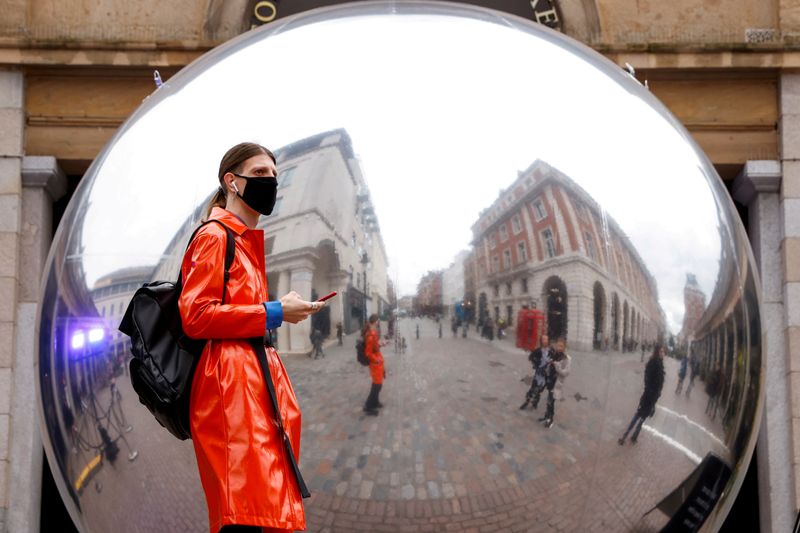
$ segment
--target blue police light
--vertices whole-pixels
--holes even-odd
[[[73,333],[71,341],[71,349],[75,350],[83,348],[85,344],[85,335],[83,331],[77,331]]]
[[[105,336],[105,332],[103,328],[97,327],[89,330],[88,335],[88,340],[90,344],[94,344],[98,342],[102,341]]]

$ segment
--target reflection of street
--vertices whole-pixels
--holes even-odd
[[[609,531],[628,530],[657,531],[667,520],[657,509],[642,521],[641,516],[687,476],[695,465],[684,449],[658,436],[662,433],[698,455],[713,448],[711,437],[696,427],[701,424],[720,436],[719,421],[714,426],[704,413],[707,398],[701,381],[696,381],[691,399],[674,395],[678,362],[666,360],[666,382],[655,418],[648,419],[637,446],[615,444],[633,411],[641,391],[643,366],[637,354],[597,354],[572,351],[572,372],[565,384],[565,401],[557,403],[555,424],[549,431],[535,421],[543,412],[518,409],[530,381],[530,367],[525,353],[513,347],[512,342],[480,339],[472,328],[467,339],[445,335],[439,340],[437,323],[424,319],[400,319],[398,329],[408,342],[405,354],[396,353],[392,342],[383,349],[389,374],[382,392],[383,411],[379,417],[366,417],[361,410],[370,386],[368,371],[357,363],[354,349],[355,335],[346,336],[341,347],[334,341],[325,346],[326,358],[317,360],[296,356],[284,358],[303,410],[302,470],[314,496],[306,502],[309,531],[431,531],[435,530],[540,531]],[[115,464],[104,463],[79,496],[83,505],[104,510],[92,515],[91,530],[114,531],[116,522],[136,523],[141,531],[205,531],[206,509],[190,442],[177,442],[140,406],[126,376],[117,379],[127,422],[134,428],[126,436],[141,458],[129,463],[123,444]],[[106,501],[125,501],[136,486],[136,505],[102,506]],[[108,403],[108,386],[97,393],[101,403]],[[420,340],[415,339],[415,325],[420,324]]]
[[[197,472],[191,441],[180,442],[158,425],[152,415],[140,404],[127,376],[123,375],[117,378],[122,407],[132,430],[124,435],[139,454],[137,460],[127,461],[127,448],[119,441],[120,453],[113,465],[106,461],[80,495],[81,505],[94,511],[85,517],[92,531],[117,531],[120,523],[137,525],[131,530],[142,531],[207,531],[207,517],[204,497]],[[106,388],[98,393],[107,398],[110,389]],[[118,502],[112,506],[107,502]]]
[[[661,529],[667,518],[657,510],[642,520],[641,516],[684,479],[696,464],[676,441],[689,434],[686,448],[698,447],[699,454],[714,448],[709,442],[697,443],[696,425],[708,422],[702,416],[706,398],[698,381],[690,399],[671,397],[677,373],[669,361],[661,405],[686,417],[659,413],[648,421],[637,446],[620,447],[615,443],[636,406],[641,391],[643,366],[637,355],[596,355],[572,351],[573,370],[565,385],[565,400],[556,406],[556,423],[549,431],[536,422],[542,411],[519,411],[531,374],[526,355],[506,341],[489,343],[470,330],[470,338],[439,337],[436,322],[424,319],[402,319],[398,327],[409,343],[405,354],[395,354],[391,344],[384,350],[388,374],[382,394],[383,412],[376,418],[363,416],[361,408],[369,388],[368,372],[355,361],[354,336],[347,337],[343,347],[329,346],[325,360],[285,359],[303,410],[304,426],[301,465],[314,496],[307,503],[310,531],[349,531],[366,528],[372,531],[462,530],[521,531]],[[420,324],[420,340],[415,339],[415,325]],[[658,436],[670,435],[674,443]]]

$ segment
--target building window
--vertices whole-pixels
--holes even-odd
[[[292,180],[292,177],[295,172],[297,167],[295,166],[288,169],[281,171],[278,177],[279,183],[279,189],[284,188],[290,185]]]
[[[504,224],[499,228],[500,238],[501,242],[504,242],[508,240],[508,235],[507,228],[505,224]]]
[[[494,295],[495,297],[499,297],[499,285],[494,285],[493,288]]]
[[[536,221],[540,221],[547,217],[547,212],[541,198],[537,198],[533,203],[533,208]]]
[[[511,221],[512,225],[512,231],[514,235],[515,235],[519,234],[522,230],[519,215],[515,215],[512,219]]]
[[[489,236],[488,241],[490,249],[494,249],[496,246],[496,240],[494,234],[493,234]]]
[[[500,269],[499,264],[499,257],[497,256],[493,256],[492,261],[492,272],[495,273],[499,272]]]
[[[494,307],[495,322],[498,322],[500,318],[500,308],[497,306]]]
[[[596,256],[594,246],[594,242],[591,236],[588,232],[584,232],[584,238],[587,254],[592,260],[596,260]]]
[[[507,269],[511,267],[511,254],[510,250],[506,249],[503,253],[503,269]]]
[[[521,279],[522,293],[528,294],[528,279],[526,278]]]
[[[519,263],[525,263],[527,260],[527,252],[526,247],[524,242],[520,242],[517,244],[518,258]]]
[[[548,258],[556,257],[556,250],[554,242],[552,232],[549,228],[544,230],[541,234],[545,251]]]
[[[506,309],[507,313],[507,316],[506,321],[508,326],[512,326],[513,307],[512,305],[508,305]]]
[[[506,285],[506,293],[507,295],[511,295],[512,293],[512,286],[511,282],[507,282]]]

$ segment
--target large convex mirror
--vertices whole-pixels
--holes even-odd
[[[226,149],[243,140],[259,141],[277,153],[279,187],[274,212],[262,221],[270,296],[276,299],[291,289],[310,299],[338,290],[325,311],[298,325],[283,324],[276,341],[301,405],[303,426],[300,463],[314,497],[305,501],[309,531],[551,531],[659,531],[670,523],[718,528],[742,480],[757,432],[762,360],[757,278],[744,230],[714,169],[684,129],[643,86],[595,52],[549,29],[491,11],[448,3],[370,2],[307,13],[248,33],[197,60],[151,95],[96,160],[68,207],[50,254],[41,309],[38,373],[44,439],[50,464],[72,516],[84,532],[205,531],[209,524],[191,441],[175,441],[139,403],[127,377],[128,345],[116,328],[134,290],[145,281],[176,278],[184,248],[217,185],[217,166]],[[369,371],[358,363],[354,346],[366,315],[379,313],[387,373],[378,417],[361,411],[370,386]],[[549,365],[528,356],[544,334],[550,338]],[[318,335],[324,356],[310,357]]]

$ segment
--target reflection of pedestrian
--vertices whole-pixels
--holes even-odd
[[[260,528],[305,529],[306,521],[299,486],[284,440],[273,426],[274,417],[258,353],[267,359],[288,442],[295,453],[300,452],[301,413],[287,373],[275,349],[251,343],[245,339],[263,338],[267,328],[276,328],[283,322],[298,323],[325,307],[325,303],[305,301],[295,292],[290,292],[278,301],[269,302],[265,273],[262,230],[258,229],[260,216],[271,213],[275,197],[275,157],[263,146],[243,142],[225,153],[219,168],[219,188],[213,196],[207,217],[222,223],[231,230],[235,244],[235,256],[229,280],[223,285],[223,264],[228,236],[225,229],[216,223],[204,225],[189,245],[181,263],[182,289],[178,305],[184,332],[191,338],[210,339],[199,359],[191,390],[190,429],[209,512],[208,521],[223,533],[231,526],[251,526]]]
[[[457,338],[458,324],[455,317],[453,317],[451,321],[451,328],[453,335],[454,338]]]
[[[381,345],[377,325],[379,318],[377,314],[372,314],[367,323],[362,331],[362,335],[364,339],[364,351],[366,356],[370,362],[369,367],[372,380],[372,384],[369,395],[366,401],[363,409],[367,414],[375,416],[378,414],[378,408],[384,407],[379,400],[379,396],[385,375],[384,364],[384,360],[380,350]]]
[[[546,386],[548,390],[547,408],[544,416],[539,419],[545,427],[550,428],[553,424],[555,405],[555,401],[563,399],[563,386],[565,378],[570,374],[571,358],[565,351],[565,340],[561,338],[556,342],[554,351],[551,356],[551,360],[546,370]]]
[[[696,377],[699,372],[699,363],[698,359],[692,350],[690,348],[689,364],[689,370],[690,380],[686,390],[686,394],[687,398],[689,397]]]
[[[311,340],[313,348],[313,353],[310,355],[315,359],[326,356],[325,355],[322,348],[323,335],[320,329],[314,328],[311,334]]]
[[[709,397],[705,411],[706,413],[711,415],[712,419],[715,418],[718,406],[719,398],[719,394],[721,386],[721,370],[718,364],[709,372],[706,382],[706,392]]]
[[[534,373],[531,386],[527,392],[524,403],[520,407],[521,410],[525,409],[530,402],[532,405],[533,409],[537,409],[541,393],[545,388],[546,384],[547,370],[551,360],[550,355],[551,349],[549,345],[549,337],[543,334],[540,339],[539,347],[534,350],[530,353],[528,358],[532,365]]]
[[[439,322],[438,327],[438,337],[441,338],[442,338],[442,326],[441,322]]]
[[[343,345],[343,328],[341,323],[337,323],[336,330],[336,334],[338,342],[338,345],[341,346]]]
[[[663,387],[664,379],[664,372],[663,359],[665,352],[664,347],[657,343],[651,356],[646,365],[644,375],[644,390],[640,398],[638,407],[627,429],[623,435],[618,441],[618,445],[623,445],[627,436],[635,425],[635,430],[631,437],[631,443],[635,445],[645,419],[654,415],[656,403],[660,396]]]
[[[416,327],[416,339],[418,340],[420,337],[419,324],[417,324]]]
[[[678,383],[674,394],[680,394],[682,391],[684,381],[687,373],[688,363],[688,356],[684,356],[681,360],[678,373]]]
[[[646,349],[646,348],[643,342],[641,349],[641,353],[640,362],[643,362],[644,360],[644,356]]]
[[[468,326],[467,322],[464,322],[462,330],[462,338],[467,338]]]

